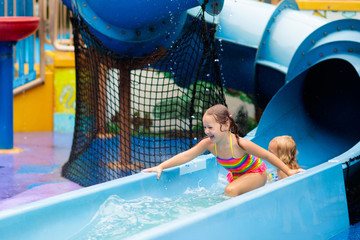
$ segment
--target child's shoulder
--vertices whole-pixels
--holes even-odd
[[[233,139],[234,139],[233,143],[235,143],[239,145],[240,146],[242,146],[242,144],[246,144],[249,140],[246,139],[241,137],[238,135],[236,135],[232,133]]]
[[[209,139],[211,138],[206,137],[202,139],[196,144],[197,147],[208,150],[212,152],[212,151],[215,147],[214,148],[214,143]]]
[[[208,145],[213,144],[210,138],[209,137],[205,137],[199,142],[203,142],[201,143]]]
[[[211,138],[205,137],[201,139],[197,144],[209,144],[211,142],[210,139]]]

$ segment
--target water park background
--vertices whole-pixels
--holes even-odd
[[[35,161],[31,162],[32,155],[28,156],[26,161],[21,162],[20,157],[15,157],[12,168],[14,178],[10,184],[14,188],[10,191],[4,188],[0,192],[2,201],[1,208],[5,209],[31,202],[69,191],[78,189],[82,187],[67,184],[60,176],[60,168],[67,160],[70,148],[75,119],[76,87],[75,57],[72,48],[71,26],[69,22],[69,12],[59,1],[50,1],[47,6],[39,6],[39,2],[34,2],[34,15],[38,17],[38,12],[48,8],[41,26],[37,32],[31,37],[34,45],[34,62],[33,67],[26,63],[22,66],[18,60],[15,64],[14,97],[14,140],[15,146],[23,147],[25,151],[31,148],[39,153],[45,150],[42,165]],[[330,20],[344,19],[349,18],[360,19],[358,4],[353,1],[297,1],[301,12],[310,15],[315,15]],[[255,127],[261,117],[261,112],[257,111],[252,95],[238,89],[224,88],[226,101],[232,114],[236,116],[240,113],[248,118],[240,120],[246,128],[242,130],[244,135]],[[49,192],[29,199],[27,193],[39,186],[55,182],[64,182],[64,188],[59,192],[44,188]],[[46,162],[45,158],[55,153],[60,155],[50,157],[51,163]],[[29,52],[29,48],[20,45],[28,44],[20,42],[16,49],[26,48]],[[61,150],[61,154],[51,151],[52,147]],[[277,5],[280,1],[262,1]],[[16,50],[17,59],[21,59],[21,52]],[[9,183],[9,180],[2,178],[2,182]],[[30,84],[34,80],[38,82]]]
[[[69,20],[66,16],[66,8],[60,4],[56,9],[62,9],[60,19],[56,20],[48,16],[47,24],[58,24],[61,29],[55,30],[54,34],[59,33],[60,38],[56,39],[52,35],[52,39],[47,35],[48,40],[44,47],[45,52],[44,56],[46,68],[45,69],[45,79],[44,83],[31,90],[21,92],[14,97],[14,131],[18,132],[51,131],[65,133],[73,132],[74,128],[76,94],[75,83],[75,66],[74,53],[67,50],[61,51],[61,48],[72,47],[66,43],[71,41],[71,29],[68,28],[69,24]],[[297,1],[301,11],[307,14],[316,15],[331,20],[350,18],[360,19],[360,14],[357,10],[357,5],[346,4],[346,1],[339,6],[338,1]],[[224,89],[228,106],[235,117],[242,107],[249,118],[249,130],[255,127],[257,121],[255,109],[252,98],[244,92],[231,89]],[[39,38],[36,38],[36,45],[35,57],[37,65],[34,66],[39,77],[39,65],[40,59]],[[58,46],[60,50],[56,50],[54,45]],[[50,28],[55,28],[55,26],[50,26]]]

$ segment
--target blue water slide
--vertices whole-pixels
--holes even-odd
[[[155,173],[140,173],[85,188],[10,209],[0,211],[0,235],[2,240],[25,239],[29,240],[98,239],[176,240],[191,239],[208,239],[212,240],[225,239],[327,239],[349,228],[349,224],[342,165],[335,162],[328,162],[312,168],[305,172],[267,185],[238,197],[226,199],[206,208],[201,208],[215,196],[221,196],[226,183],[226,170],[217,164],[214,156],[210,154],[200,156],[189,163],[173,168],[164,170],[158,181]],[[193,199],[192,204],[189,204],[189,199]]]
[[[227,239],[234,238],[253,239],[303,239],[328,239],[349,228],[349,220],[344,179],[344,166],[346,161],[360,154],[360,117],[360,83],[359,78],[360,56],[359,35],[360,21],[348,19],[331,22],[321,18],[305,15],[298,11],[296,1],[283,1],[277,6],[247,0],[227,0],[219,17],[219,30],[217,34],[226,86],[254,94],[266,107],[257,129],[249,133],[246,137],[265,147],[273,136],[285,134],[294,136],[298,146],[300,163],[307,171],[267,185],[263,187],[190,214],[186,216],[131,236],[126,239]],[[156,198],[169,198],[186,195],[189,190],[198,189],[210,191],[213,184],[226,184],[225,170],[218,165],[213,155],[203,155],[186,164],[165,170],[158,181],[155,173],[141,173],[89,187],[58,196],[0,212],[0,234],[3,239],[76,239],[88,238],[84,230],[92,228],[91,222],[98,213],[106,200],[115,195],[129,201],[145,196]],[[359,164],[354,162],[352,170]]]
[[[358,20],[345,19],[331,23],[326,19],[300,12],[295,1],[283,1],[277,6],[249,0],[235,1],[226,1],[219,18],[219,29],[216,36],[222,48],[221,57],[223,63],[223,71],[226,81],[226,85],[232,88],[242,90],[246,92],[264,96],[259,96],[269,100],[285,82],[299,73],[295,71],[300,60],[314,63],[313,56],[305,55],[326,42],[343,46],[338,40],[356,43]],[[324,54],[318,57],[326,58]],[[316,40],[316,45],[311,42]],[[312,46],[306,45],[310,42]]]
[[[186,21],[187,14],[187,10],[201,5],[206,2],[205,8],[208,14],[217,15],[221,11],[223,4],[223,0],[210,0],[206,1],[200,0],[154,0],[150,1],[144,0],[131,1],[123,0],[122,1],[114,0],[105,1],[99,0],[64,0],[63,3],[75,13],[77,13],[82,17],[92,33],[109,49],[124,55],[138,57],[145,56],[153,52],[156,48],[161,47],[167,49],[179,36]]]
[[[280,135],[291,135],[295,138],[299,151],[300,162],[304,168],[310,168],[332,159],[344,162],[359,155],[360,127],[358,123],[360,116],[360,81],[359,77],[360,59],[360,21],[353,19],[344,19],[331,22],[323,18],[305,14],[299,11],[295,1],[282,1],[278,6],[252,1],[226,1],[219,17],[219,30],[216,36],[222,50],[220,56],[223,63],[223,72],[227,87],[241,90],[254,95],[258,105],[265,108],[257,129],[248,135],[252,140],[265,147],[273,137]]]

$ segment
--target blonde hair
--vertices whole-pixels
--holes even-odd
[[[285,136],[280,136],[276,137],[270,141],[276,144],[276,153],[277,157],[281,160],[291,169],[299,169],[300,167],[298,163],[297,154],[298,153],[295,141],[293,137],[284,135]]]

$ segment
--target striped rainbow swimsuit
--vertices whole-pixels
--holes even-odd
[[[219,163],[220,164],[227,170],[229,171],[230,177],[228,174],[228,179],[230,183],[233,180],[246,173],[254,173],[256,172],[261,173],[265,171],[266,171],[266,166],[264,162],[259,158],[250,154],[246,154],[241,158],[235,158],[233,153],[232,140],[231,133],[230,136],[230,142],[231,148],[232,158],[228,159],[222,159],[217,156],[217,152],[216,143],[215,144],[215,148],[216,158]]]

